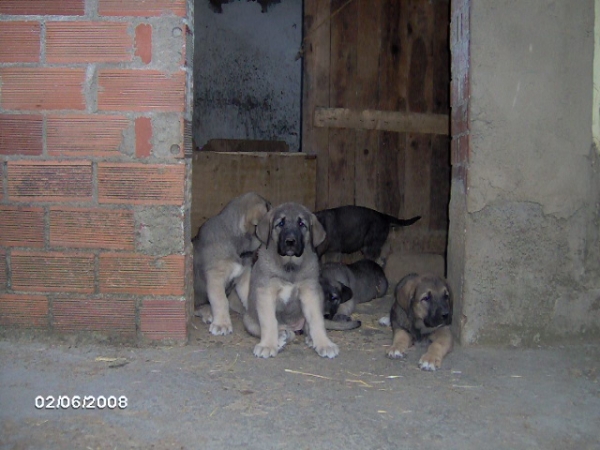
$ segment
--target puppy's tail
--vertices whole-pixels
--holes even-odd
[[[355,329],[361,326],[361,320],[340,321],[336,321],[325,319],[325,328],[328,330],[345,331]]]
[[[409,219],[400,219],[393,216],[387,215],[385,215],[385,216],[389,223],[391,227],[402,226],[407,226],[411,225],[416,222],[422,217],[420,216],[416,216]]]

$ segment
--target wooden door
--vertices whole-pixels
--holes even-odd
[[[400,217],[423,216],[414,227],[425,233],[443,234],[443,247],[448,225],[448,206],[450,186],[449,93],[450,78],[449,51],[449,0],[305,0],[304,33],[303,118],[302,151],[317,154],[317,209],[353,204],[365,206]],[[439,253],[439,238],[437,248],[422,249]]]

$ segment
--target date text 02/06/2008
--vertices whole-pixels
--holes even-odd
[[[72,396],[60,395],[56,397],[51,395],[45,396],[40,396],[35,397],[35,405],[36,409],[98,409],[125,409],[128,405],[128,398],[125,396],[96,396],[92,395],[78,396],[79,395]]]

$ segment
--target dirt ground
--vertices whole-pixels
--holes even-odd
[[[457,347],[445,360],[442,369],[434,373],[419,371],[417,361],[426,348],[418,346],[402,361],[386,359],[385,350],[391,338],[391,331],[376,324],[390,302],[389,297],[359,306],[360,329],[347,332],[330,332],[330,338],[340,346],[340,355],[332,360],[322,359],[299,338],[275,358],[260,360],[251,355],[256,340],[245,333],[239,316],[234,316],[234,334],[226,337],[211,337],[206,326],[197,319],[190,345],[183,347],[143,348],[7,338],[0,342],[0,448],[5,449],[319,449],[561,449],[599,449],[600,441],[600,342],[530,349]],[[105,397],[118,404],[94,410],[80,408],[47,409],[48,396],[93,396],[98,407]]]

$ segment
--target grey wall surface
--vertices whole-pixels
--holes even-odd
[[[598,153],[592,146],[592,76],[594,16],[594,0],[527,0],[472,0],[471,23],[471,95],[470,114],[471,148],[465,214],[456,209],[450,214],[464,225],[464,268],[462,310],[462,342],[467,343],[508,343],[516,346],[567,338],[600,335],[600,254],[598,232],[600,224],[600,182]]]
[[[257,2],[233,1],[222,6],[223,14],[215,13],[209,6],[208,0],[195,0],[194,104],[193,135],[197,146],[202,147],[209,139],[243,139],[282,140],[288,143],[290,151],[299,151],[301,99],[301,59],[295,60],[301,44],[302,34],[302,0],[287,0],[271,6],[266,13],[261,13],[261,7]]]

